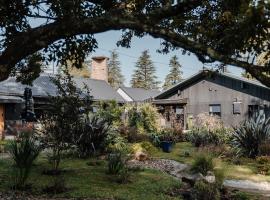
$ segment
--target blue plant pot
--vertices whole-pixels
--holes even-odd
[[[164,153],[165,152],[170,153],[171,152],[173,147],[173,143],[169,141],[162,141],[161,143],[161,147]]]

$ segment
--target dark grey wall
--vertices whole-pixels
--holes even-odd
[[[17,104],[13,103],[15,104],[4,104],[5,106],[5,120],[17,120],[21,119],[22,105],[23,104]]]
[[[245,85],[240,81],[221,76],[216,76],[213,78],[205,78],[204,80],[200,80],[185,88],[181,88],[181,93],[179,96],[176,92],[167,96],[166,98],[173,99],[188,98],[188,102],[185,108],[185,116],[186,122],[189,115],[194,117],[201,113],[209,113],[209,104],[221,104],[221,118],[226,126],[235,126],[248,117],[248,105],[263,105],[270,106],[270,89],[260,87],[250,84]],[[233,114],[233,102],[237,102],[235,101],[240,102],[241,112],[240,114]]]

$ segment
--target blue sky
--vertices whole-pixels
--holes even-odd
[[[183,77],[186,78],[191,75],[197,72],[203,68],[203,64],[198,60],[196,56],[192,55],[182,55],[181,50],[176,50],[164,55],[156,52],[160,45],[161,40],[146,36],[142,38],[134,38],[131,44],[131,48],[125,48],[117,47],[116,43],[119,39],[122,33],[118,31],[109,31],[104,33],[99,34],[95,35],[98,42],[98,49],[90,56],[94,56],[103,55],[109,57],[111,50],[116,49],[119,54],[119,59],[121,63],[121,68],[122,72],[125,77],[125,85],[128,86],[133,72],[135,68],[135,64],[138,58],[144,50],[149,50],[151,57],[152,61],[153,61],[157,71],[156,74],[159,80],[159,81],[163,82],[165,77],[169,71],[169,67],[168,66],[170,58],[174,55],[178,56],[180,64],[182,65]],[[241,70],[235,67],[228,67],[229,71],[234,74],[240,75]],[[204,67],[210,67],[212,66],[206,65]]]

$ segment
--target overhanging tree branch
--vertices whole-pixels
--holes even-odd
[[[122,7],[117,7],[118,3],[104,11],[105,10],[99,12],[103,14],[93,17],[85,17],[85,19],[70,18],[66,19],[52,19],[56,21],[54,22],[21,32],[12,35],[12,40],[7,45],[3,52],[1,52],[0,59],[0,80],[6,79],[16,64],[28,56],[47,47],[57,41],[65,38],[83,34],[94,34],[104,32],[110,30],[119,30],[126,29],[135,30],[143,33],[147,33],[156,38],[161,38],[177,47],[179,47],[201,56],[207,56],[213,60],[219,61],[230,65],[234,65],[242,68],[251,73],[256,78],[270,87],[270,79],[264,74],[270,71],[267,67],[256,65],[235,59],[229,55],[224,55],[213,48],[206,46],[202,43],[198,43],[179,33],[156,22],[161,20],[183,15],[188,12],[192,11],[202,4],[203,0],[184,0],[175,5],[167,4],[159,8],[156,8],[146,14],[142,12],[125,9]],[[115,1],[87,1],[89,2],[103,6],[113,3]]]

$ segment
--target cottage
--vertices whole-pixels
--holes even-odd
[[[225,126],[234,126],[239,125],[240,122],[257,112],[263,112],[269,115],[270,97],[270,89],[267,87],[256,81],[238,77],[229,73],[225,73],[208,70],[203,70],[172,87],[156,96],[152,102],[155,104],[165,119],[168,126],[180,125],[186,129],[188,129],[191,124],[192,119],[201,113],[206,113],[220,117]]]

